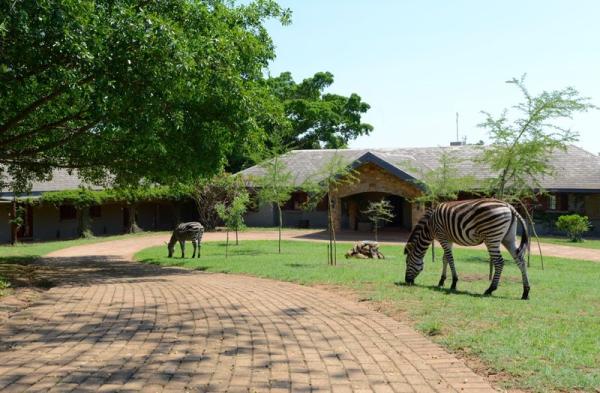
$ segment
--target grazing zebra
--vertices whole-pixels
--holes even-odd
[[[490,287],[485,291],[485,295],[490,295],[497,288],[504,264],[500,251],[500,244],[504,245],[519,266],[522,274],[523,290],[522,299],[527,299],[530,289],[524,255],[529,242],[527,228],[524,220],[510,204],[493,199],[470,200],[456,201],[443,203],[432,209],[428,209],[411,232],[404,251],[407,256],[407,264],[405,278],[407,284],[414,284],[414,280],[423,269],[423,258],[429,246],[434,239],[438,240],[444,251],[443,262],[443,270],[438,286],[443,287],[446,277],[447,267],[449,263],[452,274],[452,281],[451,290],[455,290],[458,279],[452,253],[452,243],[467,246],[474,246],[484,243],[488,249],[495,271]],[[523,233],[520,246],[516,248],[516,240],[517,220],[523,227]]]
[[[185,258],[185,240],[191,240],[193,247],[193,253],[192,258],[195,258],[197,250],[198,259],[200,257],[201,241],[203,236],[204,228],[199,222],[188,222],[186,223],[179,224],[173,232],[170,240],[167,245],[169,258],[173,256],[174,248],[176,242],[179,242],[182,254],[182,258]]]

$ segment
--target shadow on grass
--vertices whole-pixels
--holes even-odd
[[[518,300],[514,298],[501,295],[499,296],[494,293],[493,295],[485,295],[481,293],[477,293],[458,289],[453,290],[449,288],[444,287],[440,287],[436,285],[407,284],[405,282],[395,281],[394,286],[411,288],[413,287],[418,288],[422,288],[449,295],[460,295],[473,297],[478,298],[494,298],[510,300]]]
[[[283,265],[289,267],[294,268],[308,268],[312,266],[308,264],[296,263],[288,263]]]

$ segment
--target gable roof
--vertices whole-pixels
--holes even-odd
[[[412,148],[382,149],[295,150],[282,155],[281,159],[292,173],[297,186],[311,177],[315,180],[319,180],[317,175],[332,158],[336,154],[340,155],[350,166],[357,167],[368,162],[375,164],[404,180],[409,180],[419,179],[421,173],[437,168],[442,151],[451,152],[464,160],[456,166],[463,174],[472,176],[478,180],[488,179],[497,175],[486,167],[474,161],[485,147],[476,145],[460,146]],[[552,156],[552,161],[556,170],[554,176],[542,179],[541,183],[544,188],[550,191],[567,191],[580,192],[585,191],[600,192],[600,157],[575,146],[571,145],[564,151],[556,150]],[[249,178],[262,176],[265,172],[263,167],[257,165],[239,172],[239,175]]]

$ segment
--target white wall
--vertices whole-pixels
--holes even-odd
[[[271,227],[275,226],[275,207],[271,204],[261,204],[257,212],[248,212],[245,216],[245,223],[247,226],[260,227]]]

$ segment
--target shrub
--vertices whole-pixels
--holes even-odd
[[[590,229],[591,225],[587,216],[583,216],[576,214],[572,214],[570,215],[566,215],[560,216],[556,222],[556,227],[560,230],[566,232],[569,237],[571,241],[576,242],[582,241],[582,235]]]

